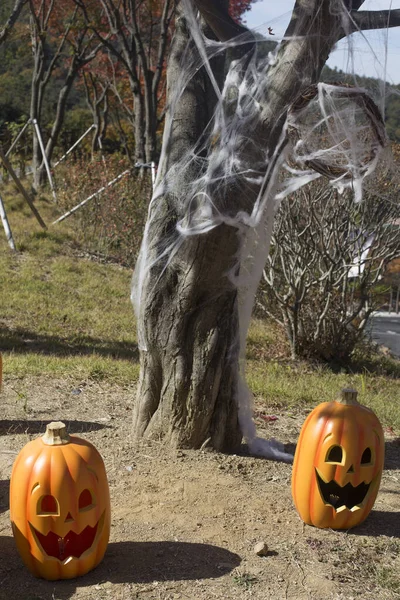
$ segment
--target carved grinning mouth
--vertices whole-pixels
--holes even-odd
[[[371,482],[367,484],[364,481],[355,487],[349,482],[343,487],[333,480],[329,482],[325,482],[319,474],[316,468],[316,475],[319,488],[322,497],[325,503],[331,505],[337,511],[342,510],[346,508],[350,510],[357,510],[363,502],[370,488]]]
[[[42,534],[29,523],[32,531],[38,543],[46,554],[59,560],[64,561],[71,557],[78,558],[93,545],[98,530],[101,531],[104,521],[104,512],[96,524],[92,527],[88,525],[78,534],[70,530],[64,538],[51,531],[46,535]]]

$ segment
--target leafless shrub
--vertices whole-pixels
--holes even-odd
[[[400,205],[395,199],[395,187],[383,176],[374,184],[375,190],[365,194],[364,202],[356,203],[351,192],[340,194],[324,181],[314,182],[285,200],[278,211],[270,252],[263,275],[263,281],[257,306],[284,328],[290,343],[293,358],[300,356],[326,361],[342,363],[347,360],[363,334],[370,315],[376,307],[374,292],[388,262],[400,254]]]

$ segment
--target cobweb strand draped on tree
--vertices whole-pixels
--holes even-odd
[[[187,277],[187,285],[180,288],[182,305],[196,287],[196,311],[221,311],[221,296],[226,293],[226,311],[234,313],[226,357],[239,376],[233,386],[241,432],[253,453],[285,460],[291,460],[276,443],[258,438],[252,418],[252,395],[245,381],[245,355],[246,339],[256,291],[269,248],[274,216],[279,200],[324,174],[339,191],[350,188],[361,202],[364,179],[374,171],[386,141],[381,116],[367,91],[352,87],[317,83],[323,66],[334,43],[355,28],[345,4],[340,0],[310,3],[314,17],[299,10],[283,38],[267,38],[268,24],[254,32],[247,31],[225,42],[212,40],[212,33],[201,19],[192,0],[182,0],[177,22],[178,34],[173,57],[180,65],[170,77],[168,114],[164,134],[163,150],[141,251],[133,281],[132,298],[137,316],[139,346],[148,366],[162,361],[150,337],[150,298],[163,310],[165,300],[178,278]],[[147,400],[138,397],[136,405],[136,426],[141,435],[153,422],[162,420],[160,399],[169,379],[159,370],[160,382],[149,381],[143,373],[139,394],[145,392]],[[194,116],[185,112],[187,106],[197,106],[192,97],[203,92],[205,88],[213,104],[201,133],[188,142],[195,129],[180,135],[178,121],[193,123]],[[221,266],[220,285],[209,284],[211,275],[190,280],[191,263],[198,260],[195,250],[208,240],[211,248],[215,242],[220,254],[208,258],[209,264],[203,264],[201,274]],[[204,412],[211,412],[202,434],[205,441],[213,427],[213,402],[218,402],[218,392],[203,373],[208,386],[195,409],[204,421]],[[209,339],[204,342],[204,361],[220,341],[214,327],[210,325]],[[188,402],[183,398],[184,409],[174,416],[178,426],[193,416]],[[196,376],[193,372],[184,393],[196,395]],[[194,365],[196,351],[190,348],[190,360],[183,359],[181,368]],[[213,444],[221,449],[228,446],[221,441]],[[197,328],[191,328],[194,346]],[[225,376],[217,369],[219,378],[216,387]],[[225,236],[227,241],[225,245],[219,241]],[[206,405],[208,393],[211,406]]]

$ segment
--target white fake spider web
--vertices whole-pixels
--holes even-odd
[[[275,62],[280,40],[274,50],[267,41],[268,24],[257,29],[257,33],[246,33],[225,44],[209,40],[202,34],[198,17],[191,0],[182,0],[188,27],[198,50],[195,59],[189,52],[183,55],[179,81],[170,102],[163,140],[171,139],[174,112],[183,92],[199,68],[205,68],[217,99],[215,110],[208,132],[181,160],[165,171],[167,143],[165,144],[149,214],[153,220],[159,218],[160,201],[168,192],[183,199],[176,230],[154,257],[149,236],[150,222],[146,227],[144,238],[133,281],[132,298],[140,326],[141,319],[141,296],[145,278],[156,261],[161,261],[163,265],[160,279],[187,236],[200,236],[223,224],[235,228],[241,239],[241,248],[236,267],[228,275],[238,288],[241,360],[241,375],[237,398],[241,428],[251,452],[270,458],[291,460],[278,444],[258,438],[252,416],[252,395],[245,381],[245,355],[246,341],[255,295],[269,248],[275,211],[280,200],[295,190],[331,171],[331,184],[341,189],[349,186],[361,201],[363,181],[375,168],[385,142],[381,121],[366,90],[319,84],[310,102],[305,102],[301,109],[287,106],[288,116],[280,138],[274,149],[262,144],[250,148],[254,141],[247,136],[259,122],[262,100],[268,80],[268,71]],[[251,44],[253,51],[231,62],[221,88],[216,81],[210,60],[230,50]],[[246,198],[238,198],[237,204],[225,203],[226,192],[239,176],[249,189],[258,189],[255,202],[246,203]],[[176,174],[183,171],[196,173],[184,190],[176,188]],[[145,351],[147,344],[144,329],[138,327],[139,347]],[[342,10],[344,26],[348,16],[339,0],[332,3],[336,10]]]

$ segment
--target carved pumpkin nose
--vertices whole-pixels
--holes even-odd
[[[73,521],[74,520],[70,512],[69,511],[65,519],[65,522]]]
[[[351,465],[347,472],[348,473],[353,473],[355,472],[354,467],[354,465]]]

